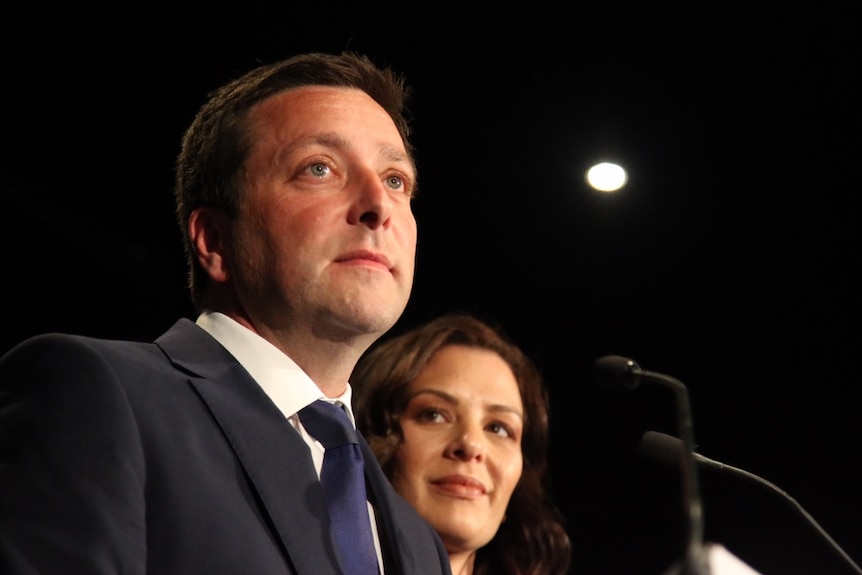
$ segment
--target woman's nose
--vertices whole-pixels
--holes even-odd
[[[468,428],[460,430],[450,443],[447,449],[447,455],[454,458],[466,461],[473,459],[484,459],[485,453],[485,447],[481,431]]]

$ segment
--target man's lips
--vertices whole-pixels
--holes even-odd
[[[338,256],[335,260],[336,263],[341,263],[361,265],[371,265],[377,267],[382,267],[388,270],[392,270],[392,265],[389,259],[383,254],[367,250],[356,250]]]
[[[486,494],[487,490],[481,482],[468,476],[456,475],[451,475],[431,480],[431,484],[441,490],[455,495],[466,496],[480,496]]]

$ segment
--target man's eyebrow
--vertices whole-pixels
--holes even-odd
[[[290,146],[292,148],[315,144],[334,148],[349,149],[352,147],[350,140],[335,132],[323,132],[299,139]],[[378,150],[380,154],[393,161],[399,161],[412,163],[408,154],[402,149],[387,142],[381,142],[378,146]]]
[[[388,159],[395,162],[405,162],[412,165],[412,162],[410,158],[403,150],[391,145],[387,143],[382,143],[379,148],[380,153]]]
[[[335,132],[325,132],[310,135],[296,140],[290,143],[285,149],[292,150],[311,145],[319,145],[327,147],[340,148],[349,148],[350,146],[347,140]]]
[[[339,134],[334,132],[324,132],[304,137],[279,147],[276,157],[285,157],[309,146],[318,146],[349,151],[352,147],[350,141]],[[416,169],[413,158],[404,150],[387,142],[381,142],[377,147],[378,153],[391,163],[407,164],[414,173]]]

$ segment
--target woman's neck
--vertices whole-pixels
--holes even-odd
[[[449,557],[452,575],[472,575],[474,568],[476,554],[475,550],[461,552],[451,553],[450,552]]]

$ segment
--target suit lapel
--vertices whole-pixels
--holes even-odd
[[[399,507],[396,493],[380,467],[371,449],[364,438],[360,437],[360,445],[365,463],[365,475],[369,492],[369,498],[376,511],[378,531],[384,553],[386,573],[419,573],[424,571],[414,563],[419,555],[411,548],[415,539],[400,531],[407,523],[408,517],[404,516],[403,509]]]
[[[181,320],[156,342],[177,366],[189,373],[189,380],[208,407],[230,443],[283,543],[290,560],[298,572],[325,575],[338,575],[339,571],[335,552],[331,545],[326,506],[308,447],[261,388],[224,348],[190,320]]]

